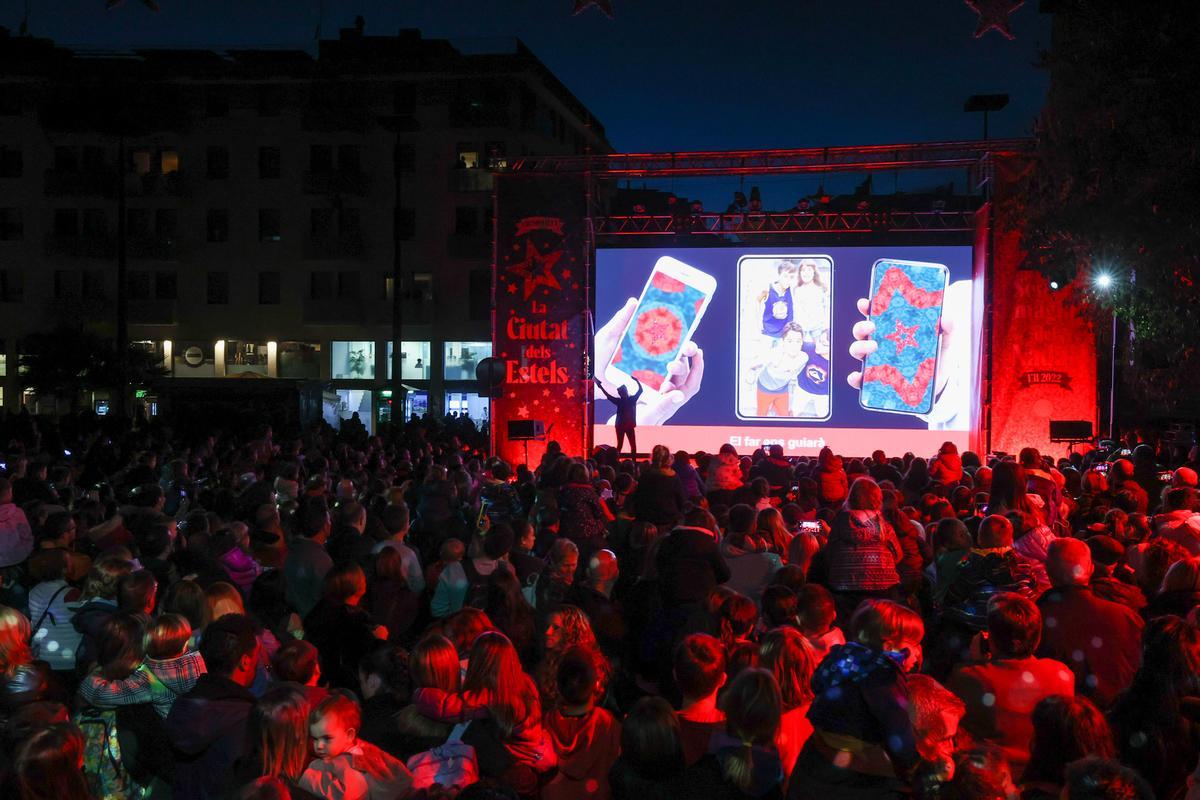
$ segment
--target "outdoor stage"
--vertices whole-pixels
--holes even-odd
[[[944,440],[980,452],[1007,452],[1031,444],[1055,454],[1066,449],[1050,442],[1050,420],[1097,421],[1095,340],[1088,322],[1068,302],[1071,286],[1054,291],[1038,270],[1024,269],[1018,234],[1003,225],[1029,141],[988,141],[762,151],[525,158],[495,176],[492,435],[495,453],[516,462],[540,459],[546,442],[510,438],[509,422],[539,421],[567,452],[584,452],[599,444],[615,444],[612,404],[594,387],[598,376],[611,394],[620,383],[636,389],[633,377],[652,386],[637,410],[639,450],[661,443],[675,449],[714,451],[728,441],[745,453],[770,443],[781,443],[788,455],[814,455],[826,444],[841,454],[866,455],[875,449],[931,455]],[[667,178],[682,195],[689,177],[895,172],[965,171],[975,194],[947,207],[907,208],[903,196],[871,195],[866,209],[714,212],[607,213],[617,180]],[[870,337],[877,352],[861,362],[863,308],[885,329]],[[655,358],[674,358],[682,349],[684,374],[670,374]]]

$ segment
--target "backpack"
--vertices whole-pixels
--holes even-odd
[[[428,789],[436,784],[444,789],[456,793],[479,780],[479,769],[474,747],[460,740],[468,723],[461,723],[455,727],[444,743],[409,758],[406,764],[413,777],[412,790]]]
[[[87,707],[77,713],[74,720],[84,734],[84,757],[83,772],[92,796],[100,800],[140,800],[147,794],[147,789],[136,782],[122,763],[121,748],[118,732],[116,710]]]
[[[464,597],[463,606],[481,609],[485,608],[487,602],[488,576],[480,574],[469,556],[460,561],[468,582],[468,587]]]

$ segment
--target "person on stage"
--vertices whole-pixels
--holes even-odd
[[[607,399],[616,406],[615,428],[617,439],[617,452],[619,456],[626,435],[630,441],[631,455],[636,461],[636,439],[635,435],[637,402],[643,392],[643,385],[635,378],[638,388],[636,394],[630,396],[627,387],[622,385],[617,388],[618,395],[614,397],[605,390],[598,378],[595,382]]]

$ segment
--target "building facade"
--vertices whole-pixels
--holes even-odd
[[[41,39],[0,34],[0,402],[10,412],[39,399],[23,390],[17,365],[25,336],[77,321],[106,336],[116,335],[118,258],[125,256],[128,337],[166,366],[172,379],[313,379],[323,383],[327,416],[358,412],[369,427],[392,412],[390,382],[393,292],[401,292],[402,369],[407,414],[459,412],[486,418],[487,401],[476,394],[475,365],[491,351],[492,172],[522,154],[611,152],[601,125],[525,46],[519,42],[479,55],[407,30],[393,37],[365,36],[360,26],[320,42],[315,56],[303,51],[146,49],[121,52],[68,50]],[[397,247],[401,279],[395,286]]]

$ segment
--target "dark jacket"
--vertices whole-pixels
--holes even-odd
[[[730,571],[719,551],[718,544],[713,534],[705,529],[678,526],[662,539],[656,559],[661,594],[665,605],[671,606],[702,602],[714,587],[729,580]]]
[[[247,689],[226,678],[207,673],[202,675],[192,690],[177,699],[164,724],[176,755],[176,773],[173,788],[173,800],[202,800],[223,797],[234,764],[247,753],[247,720],[255,699]]]
[[[774,493],[778,494],[780,489],[786,491],[793,483],[793,469],[790,463],[785,459],[777,459],[769,456],[757,464],[752,471],[753,476],[765,478]]]
[[[1141,613],[1144,618],[1148,620],[1161,616],[1170,615],[1175,615],[1186,619],[1191,610],[1200,605],[1200,592],[1184,591],[1174,591],[1161,593],[1151,598]]]
[[[301,616],[305,616],[314,608],[321,596],[324,578],[333,565],[333,561],[324,547],[317,542],[302,536],[297,536],[292,542],[284,565],[287,601]]]
[[[879,652],[856,643],[833,646],[814,674],[811,684],[815,696],[808,715],[815,730],[850,736],[886,749],[898,776],[904,777],[918,762],[914,732],[908,711],[909,693],[899,654]]]
[[[1036,655],[1043,658],[1053,658],[1067,665],[1076,677],[1076,693],[1088,696],[1103,709],[1111,704],[1118,694],[1129,685],[1141,661],[1141,639],[1143,620],[1127,606],[1100,599],[1086,585],[1050,589],[1036,602],[1043,615],[1043,636]]]
[[[657,525],[674,525],[682,518],[684,509],[687,502],[682,486],[674,470],[648,469],[639,479],[637,486],[629,500],[634,517],[638,520],[651,522]]]
[[[943,601],[944,615],[948,618],[961,623],[974,630],[984,630],[987,626],[987,609],[989,600],[998,593],[1013,592],[1031,600],[1037,599],[1037,583],[1032,571],[1013,549],[1002,551],[971,551],[958,566],[954,579],[947,589]]]
[[[375,623],[363,608],[333,603],[323,598],[304,620],[305,637],[318,649],[322,677],[332,688],[358,689],[357,666],[361,660],[378,642],[373,633]]]
[[[593,487],[587,484],[568,484],[560,489],[557,496],[560,519],[560,531],[563,536],[577,542],[604,537],[607,531],[605,515],[601,500]]]
[[[117,603],[99,598],[91,598],[76,610],[71,623],[82,636],[76,655],[77,670],[81,673],[89,669],[95,663],[99,638],[105,623],[118,612]]]

